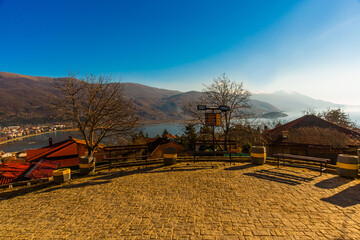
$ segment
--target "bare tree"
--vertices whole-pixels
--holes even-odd
[[[242,146],[247,145],[245,144],[258,145],[263,145],[264,141],[262,136],[263,122],[260,120],[255,118],[255,119],[248,120],[250,119],[245,119],[242,121],[235,123],[234,125],[231,129],[229,133],[229,135],[232,140],[236,140],[236,142]]]
[[[346,114],[341,108],[333,109],[328,108],[328,109],[319,114],[324,119],[328,121],[333,122],[342,126],[354,129],[354,128],[358,128],[357,127],[356,123],[352,122],[349,116],[349,114]]]
[[[307,107],[302,111],[302,115],[312,115],[319,116],[319,113],[312,107]]]
[[[321,118],[326,120],[337,124],[348,128],[354,129],[358,128],[358,124],[352,121],[351,120],[349,114],[347,114],[340,108],[334,109],[328,108],[322,112],[318,112],[312,108],[308,108],[303,111],[302,110],[303,115],[314,115]]]
[[[250,93],[243,88],[243,83],[238,83],[229,79],[226,75],[227,74],[223,74],[218,77],[214,79],[212,83],[208,85],[204,85],[204,89],[202,90],[202,94],[198,101],[189,105],[186,109],[188,113],[192,116],[192,120],[195,120],[205,126],[204,117],[204,113],[196,110],[196,104],[205,104],[208,106],[219,106],[224,105],[230,107],[230,111],[226,111],[222,113],[222,123],[220,132],[223,136],[225,141],[225,148],[227,148],[226,144],[229,139],[229,132],[235,121],[248,117],[250,113],[251,106],[249,103]]]
[[[110,76],[101,75],[97,76],[92,74],[81,77],[73,73],[69,73],[68,77],[54,79],[54,84],[61,94],[52,101],[53,105],[62,119],[71,121],[75,124],[85,141],[88,149],[88,155],[92,156],[98,148],[100,143],[104,138],[116,135],[122,135],[127,134],[138,125],[140,118],[136,113],[132,101],[124,96],[122,85],[118,82],[113,82]]]

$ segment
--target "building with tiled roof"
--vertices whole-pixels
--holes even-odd
[[[174,141],[169,141],[166,143],[162,143],[164,144],[158,145],[151,153],[151,157],[149,158],[159,158],[163,157],[164,149],[170,147],[175,148],[178,154],[185,151],[185,148],[180,144]]]
[[[332,159],[335,163],[338,154],[343,153],[357,155],[357,150],[360,146],[360,133],[351,129],[343,127],[331,122],[325,120],[313,115],[307,115],[302,117],[268,131],[264,133],[269,155],[276,153],[285,153],[319,157],[324,157]]]
[[[54,170],[58,168],[59,163],[49,161],[45,160],[41,160],[37,162],[27,163],[19,163],[11,162],[0,164],[0,185],[3,185],[14,182],[19,181],[34,179],[38,179],[51,177]]]
[[[177,139],[177,137],[171,134],[163,134],[162,137],[164,138],[171,139],[175,139],[173,140]]]
[[[70,137],[66,140],[58,143],[53,144],[51,139],[49,139],[49,146],[43,147],[43,148],[27,150],[27,154],[26,159],[27,162],[35,162],[44,159],[54,162],[60,163],[60,167],[65,167],[79,165],[79,157],[82,156],[87,155],[87,150],[86,146],[85,141],[76,139]],[[102,161],[102,155],[97,155],[96,157],[98,162]]]

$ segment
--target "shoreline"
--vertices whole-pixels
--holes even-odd
[[[26,138],[37,136],[49,133],[59,132],[70,131],[75,131],[75,129],[60,129],[62,130],[57,130],[44,132],[33,134],[23,136],[14,138],[4,141],[0,142],[0,145],[13,142]]]
[[[31,137],[42,135],[50,133],[59,132],[66,132],[77,131],[76,129],[72,128],[70,129],[64,129],[52,131],[43,132],[34,134],[27,135],[19,137],[16,137],[5,141],[1,141],[0,144],[0,145],[9,143],[16,142],[16,141]],[[139,127],[142,128],[147,125],[153,125],[170,124],[181,124],[185,122],[180,120],[168,122],[164,121],[160,120],[162,121],[145,121],[140,124]]]

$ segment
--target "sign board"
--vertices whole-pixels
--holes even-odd
[[[206,108],[207,110],[206,105],[197,105],[197,110],[206,110]]]
[[[219,105],[219,110],[224,111],[229,111],[230,109],[230,107],[229,106],[221,105],[220,107]]]
[[[205,113],[205,125],[208,126],[221,126],[221,114],[219,113]]]

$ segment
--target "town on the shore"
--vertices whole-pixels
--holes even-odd
[[[58,124],[52,125],[54,124],[49,124],[47,125],[38,125],[34,126],[30,125],[20,125],[8,126],[4,127],[0,126],[0,142],[2,142],[10,140],[14,138],[24,137],[26,136],[49,132],[66,129],[68,127],[64,124]]]

